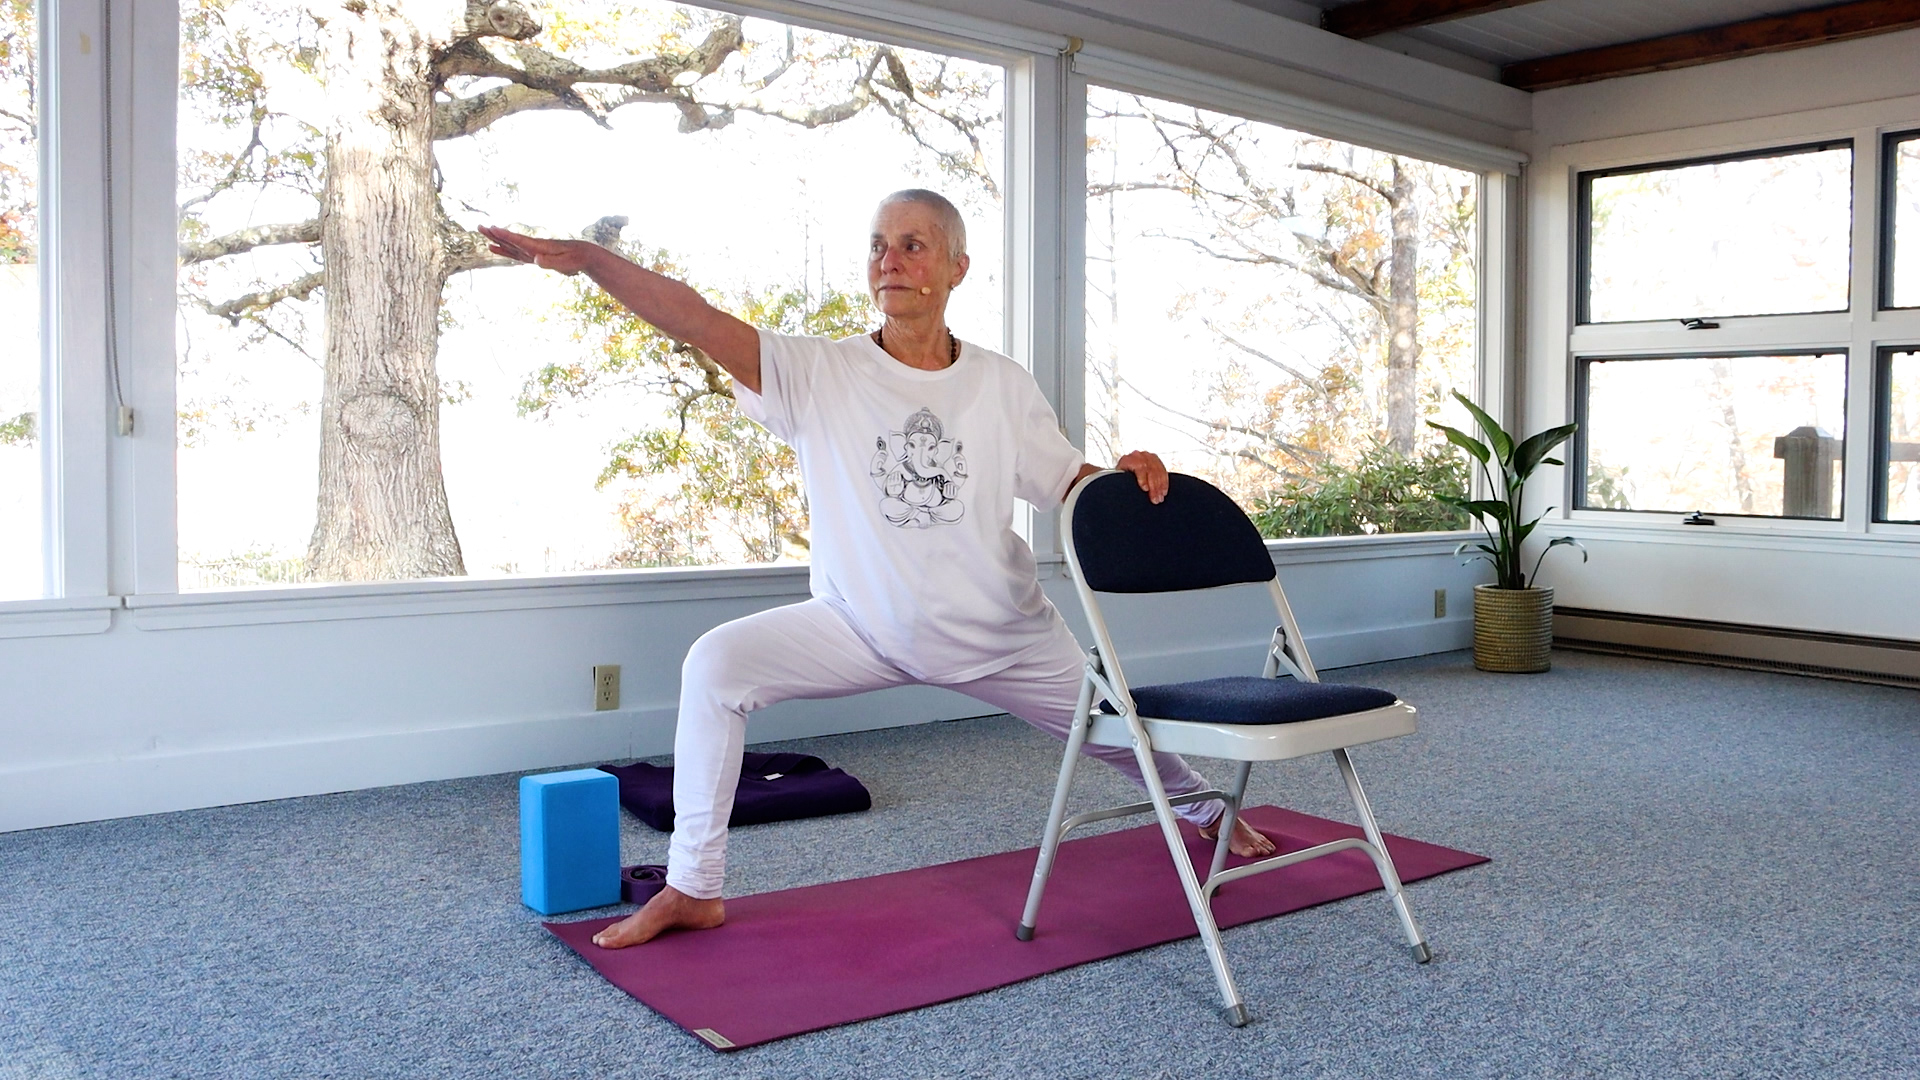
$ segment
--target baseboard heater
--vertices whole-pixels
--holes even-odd
[[[1556,606],[1554,610],[1554,647],[1799,674],[1809,676],[1920,688],[1920,641],[1905,640]]]

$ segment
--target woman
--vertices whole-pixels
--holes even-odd
[[[794,447],[810,500],[812,600],[725,623],[697,641],[685,659],[675,746],[675,820],[665,888],[637,913],[595,936],[608,949],[640,944],[666,930],[711,928],[722,923],[726,832],[739,775],[747,713],[786,699],[837,697],[916,682],[968,693],[1064,740],[1073,720],[1085,655],[1039,587],[1032,553],[1012,529],[1016,496],[1045,511],[1059,505],[1077,482],[1097,472],[1061,434],[1057,419],[1028,372],[1006,356],[958,340],[945,323],[947,300],[969,271],[964,221],[954,205],[936,193],[915,188],[884,198],[874,216],[867,269],[870,295],[884,322],[872,333],[838,341],[765,332],[711,306],[694,290],[584,241],[545,240],[483,227],[496,253],[568,274],[585,273],[636,314],[674,338],[700,348],[732,375],[741,411]],[[1167,471],[1155,454],[1134,451],[1118,462],[1157,503],[1167,491]],[[1170,796],[1208,787],[1177,755],[1157,754],[1156,767]],[[1240,821],[1229,843],[1241,855],[1271,854],[1272,842]],[[1142,784],[1131,750],[1090,746],[1087,750]],[[1217,801],[1181,807],[1179,812],[1209,834],[1225,808]]]

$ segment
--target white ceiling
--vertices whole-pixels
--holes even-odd
[[[1521,6],[1400,31],[1407,37],[1497,65],[1666,35],[1830,5],[1831,0],[1566,0],[1541,0]],[[1360,0],[1239,0],[1239,2],[1303,21],[1313,17],[1313,10],[1340,7]]]

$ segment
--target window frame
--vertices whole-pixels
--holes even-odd
[[[1803,315],[1834,314],[1847,311],[1848,307],[1762,314],[1735,313],[1677,316],[1649,319],[1594,321],[1591,316],[1592,286],[1592,183],[1597,179],[1732,162],[1764,159],[1845,148],[1849,151],[1849,233],[1851,239],[1858,214],[1857,179],[1860,170],[1859,151],[1854,137],[1847,136],[1812,142],[1588,170],[1577,173],[1575,203],[1577,218],[1575,244],[1575,326],[1628,326],[1680,321],[1697,318],[1711,320],[1793,317]],[[1856,268],[1850,244],[1847,295],[1851,298]]]
[[[1877,282],[1877,308],[1881,311],[1903,311],[1920,310],[1920,299],[1909,305],[1893,304],[1895,241],[1897,192],[1896,181],[1898,159],[1893,151],[1896,144],[1908,141],[1920,142],[1920,126],[1905,130],[1889,131],[1883,134],[1880,143],[1880,195],[1875,240],[1878,246],[1878,257],[1875,262]],[[1912,241],[1920,245],[1920,236],[1916,236]],[[1920,291],[1920,283],[1916,283],[1916,291]]]
[[[1597,363],[1678,360],[1738,359],[1759,357],[1832,356],[1840,359],[1842,366],[1842,414],[1850,420],[1853,386],[1849,349],[1841,346],[1828,348],[1810,347],[1768,350],[1720,350],[1582,355],[1575,358],[1574,384],[1575,422],[1579,425],[1572,439],[1566,471],[1570,479],[1569,509],[1583,513],[1614,515],[1683,515],[1690,511],[1595,507],[1585,505],[1588,475],[1590,426],[1590,383],[1592,367]],[[1835,517],[1753,514],[1692,508],[1713,520],[1732,519],[1747,525],[1777,522],[1832,528],[1844,522],[1847,461],[1844,452],[1841,459],[1841,515]]]
[[[1876,525],[1920,527],[1920,515],[1913,518],[1890,518],[1887,511],[1888,485],[1891,463],[1892,360],[1896,354],[1913,354],[1920,358],[1920,339],[1910,343],[1884,343],[1878,346],[1874,359],[1874,418],[1871,486],[1872,490],[1872,523]]]

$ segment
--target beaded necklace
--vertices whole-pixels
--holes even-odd
[[[948,334],[950,347],[949,352],[949,366],[957,362],[960,351],[960,343],[949,329]],[[874,343],[884,351],[883,328],[874,330],[870,336]]]

